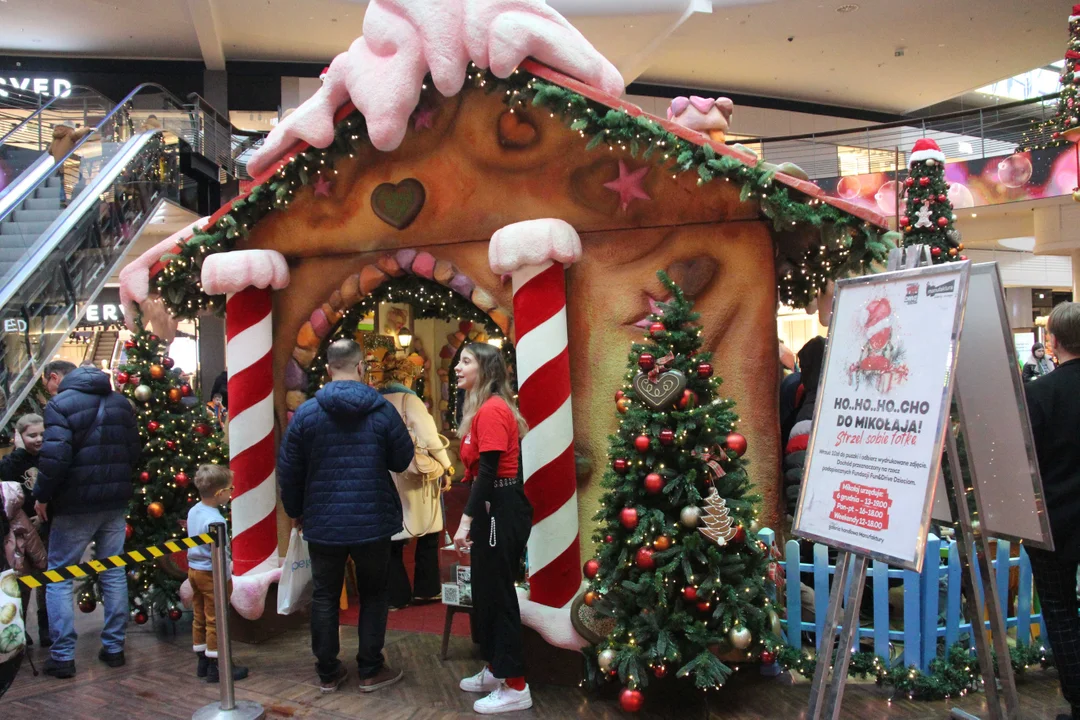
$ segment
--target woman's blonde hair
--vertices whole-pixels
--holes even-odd
[[[500,350],[486,343],[471,343],[464,348],[463,353],[468,352],[476,361],[478,370],[476,383],[466,394],[460,431],[461,436],[467,434],[478,410],[491,396],[499,396],[504,400],[516,419],[519,431],[519,437],[524,437],[528,430],[528,425],[518,410],[510,383],[509,372]]]

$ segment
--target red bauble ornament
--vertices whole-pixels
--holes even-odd
[[[182,397],[182,394],[179,388],[170,388],[168,391],[168,398],[170,402],[175,403],[179,403]]]
[[[629,410],[630,406],[630,402],[629,398],[623,397],[618,400],[616,404],[617,410],[620,414],[625,414]]]
[[[658,665],[653,668],[653,672],[654,676],[658,679],[662,679],[666,677],[668,673],[667,666],[663,665]]]
[[[948,225],[949,221],[946,217],[943,216],[938,218],[937,223],[940,227],[944,228]]]
[[[139,479],[140,481],[145,484],[150,482],[151,478],[150,473],[146,471],[140,472]]]
[[[931,181],[929,177],[925,177],[920,178],[919,181],[919,185],[922,187],[927,187],[930,183]]]
[[[118,385],[123,385],[127,383],[130,377],[128,373],[122,371],[117,373],[116,377],[116,381]]]
[[[746,438],[742,435],[733,431],[727,435],[725,442],[725,447],[735,453],[737,457],[742,457],[747,450],[748,446]]]
[[[182,471],[177,473],[174,477],[174,481],[177,486],[181,488],[187,487],[189,483],[189,477]]]
[[[180,620],[183,614],[181,610],[177,608],[171,608],[168,612],[169,619],[175,622]]]
[[[150,421],[147,425],[147,429],[152,433],[157,432],[160,428],[160,424],[156,421]]]
[[[185,383],[180,386],[180,390],[183,396],[186,397],[190,396],[192,393],[192,389],[190,385]]]
[[[911,188],[914,184],[914,179],[915,178],[909,177],[905,179],[904,184],[905,186]]]
[[[620,708],[626,712],[636,712],[640,711],[644,703],[644,699],[643,695],[640,691],[626,688],[621,691],[619,698]]]
[[[125,539],[130,540],[133,536],[134,532],[133,528],[130,524],[126,523],[125,526]]]
[[[153,379],[161,379],[164,375],[165,371],[163,367],[155,364],[150,366],[150,374]]]
[[[163,504],[156,501],[147,506],[147,512],[149,516],[155,519],[160,519],[163,515],[165,510]]]
[[[939,194],[937,197],[938,202],[942,202],[942,203],[947,201],[947,195],[943,194]]]
[[[675,434],[673,430],[669,429],[663,429],[659,434],[659,440],[662,446],[669,446],[673,444],[675,439]]]
[[[662,333],[666,330],[665,326],[660,322],[655,322],[649,325],[649,330],[650,334],[654,336],[658,335]]]
[[[617,402],[625,397],[625,392],[622,390],[618,390],[615,394],[615,401]]]
[[[776,654],[770,651],[763,651],[760,656],[762,663],[767,665],[772,664],[776,659]]]
[[[134,616],[134,622],[139,625],[145,624],[148,620],[148,616],[142,611],[137,611]]]
[[[697,394],[692,391],[687,389],[683,393],[682,397],[678,400],[678,406],[680,410],[689,410],[695,408],[697,404],[698,398]]]
[[[150,341],[155,343],[159,341],[159,337],[154,334],[152,334],[148,337]]]
[[[643,547],[637,551],[635,558],[635,563],[640,569],[647,570],[652,570],[655,566],[655,561],[653,557],[653,548]]]
[[[910,220],[909,216],[905,215],[904,215],[899,218],[899,222],[901,226],[906,226],[910,224]]]
[[[669,549],[672,543],[671,537],[665,535],[661,535],[654,540],[653,544],[656,550],[663,551]]]
[[[746,529],[740,525],[736,527],[736,531],[732,539],[735,542],[741,543],[746,541]]]
[[[620,515],[620,522],[625,529],[632,530],[637,526],[639,520],[638,515],[638,511],[634,508],[628,507],[621,510]]]
[[[96,601],[92,598],[88,598],[90,599],[83,600],[79,602],[79,609],[84,613],[89,613],[93,612],[96,608]]]
[[[638,364],[640,369],[644,372],[650,372],[655,366],[655,357],[650,353],[642,353],[639,357]]]
[[[589,579],[594,579],[598,574],[600,567],[599,561],[594,558],[589,560],[584,564],[583,569],[584,576]]]
[[[623,458],[618,458],[613,461],[612,466],[615,472],[621,474],[625,474],[629,468],[629,464],[627,460]]]
[[[650,437],[643,435],[638,435],[634,441],[634,448],[640,453],[647,453],[651,445]]]
[[[169,441],[166,441],[166,445],[167,449],[171,450],[175,450],[176,446],[176,445],[175,441],[171,440],[167,440]]]
[[[124,348],[128,350],[134,349],[136,345],[137,344],[133,341],[129,340],[124,342]]]
[[[700,612],[705,613],[710,610],[710,606],[709,602],[705,601],[697,602],[697,608]]]
[[[613,536],[609,534],[605,536],[604,541],[607,544],[611,544],[614,540]]]
[[[962,261],[964,261],[968,260],[968,257],[965,255],[960,255],[959,259]]]
[[[940,256],[942,252],[942,251],[940,247],[932,247],[931,249],[931,253],[932,257],[936,258]]]
[[[175,362],[171,357],[167,356],[163,358],[162,363],[166,369],[170,369],[174,366]]]
[[[205,437],[211,435],[211,430],[210,426],[204,423],[201,423],[195,426],[194,431],[199,435]]]
[[[713,368],[711,364],[707,363],[700,363],[697,368],[697,374],[699,378],[704,379],[710,377],[713,373]]]
[[[664,481],[661,475],[657,473],[649,473],[644,480],[644,487],[647,493],[656,495],[661,492],[664,486]]]
[[[698,594],[696,588],[692,586],[687,586],[683,588],[682,593],[684,600],[688,602],[697,602],[698,598]]]

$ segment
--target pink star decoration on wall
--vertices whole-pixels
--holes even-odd
[[[321,197],[330,197],[331,182],[321,175],[319,175],[315,180],[313,184],[316,196]]]
[[[650,168],[646,166],[632,172],[629,171],[624,161],[619,160],[619,178],[604,184],[604,187],[619,193],[620,207],[625,212],[628,208],[631,199],[651,200],[650,196],[643,190],[642,183]]]

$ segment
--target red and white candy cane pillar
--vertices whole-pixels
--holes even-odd
[[[560,609],[574,598],[581,585],[581,569],[566,311],[565,267],[581,258],[581,241],[573,228],[562,220],[542,219],[508,225],[494,234],[489,247],[489,262],[494,273],[512,275],[519,407],[530,428],[522,444],[522,461],[526,494],[534,508],[533,527],[528,546],[530,601]]]
[[[226,294],[226,356],[230,405],[229,436],[230,466],[234,473],[234,494],[232,504],[232,547],[234,576],[250,576],[277,569],[280,564],[278,557],[276,515],[277,494],[275,468],[272,356],[272,309],[271,290],[287,287],[289,280],[288,266],[280,252],[266,250],[245,250],[210,255],[204,262],[202,274],[203,289],[208,295]]]

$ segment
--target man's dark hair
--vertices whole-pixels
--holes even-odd
[[[327,349],[327,365],[336,370],[348,371],[358,366],[363,358],[362,347],[352,339],[342,339],[334,342]]]
[[[1056,346],[1073,355],[1080,355],[1080,302],[1066,302],[1059,304],[1053,309],[1048,318],[1047,327],[1048,332],[1054,336]]]
[[[62,378],[71,372],[76,369],[76,365],[71,362],[63,360],[55,360],[46,364],[43,369],[43,377],[47,380],[54,373],[59,374]]]

